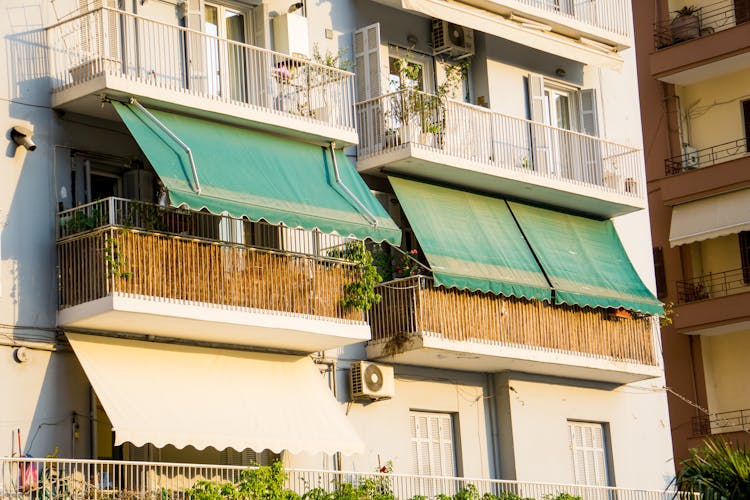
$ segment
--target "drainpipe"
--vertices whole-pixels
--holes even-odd
[[[365,217],[374,226],[378,226],[377,220],[370,210],[355,196],[343,182],[340,177],[335,154],[335,143],[333,140],[329,145],[336,182],[347,194],[352,201],[354,201]]]
[[[195,185],[195,191],[199,196],[201,193],[201,188],[193,155],[191,149],[175,134],[143,106],[134,98],[130,98],[130,103],[134,105],[159,127],[163,131],[173,139],[188,155],[191,167]]]

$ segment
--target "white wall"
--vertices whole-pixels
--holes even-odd
[[[615,486],[650,489],[665,489],[674,474],[670,433],[665,391],[659,389],[664,383],[661,379],[618,387],[519,374],[498,375],[496,383],[500,414],[512,421],[511,429],[501,429],[500,445],[504,448],[503,457],[507,460],[513,456],[517,480],[528,481],[574,483],[567,425],[568,420],[594,422],[608,424]]]

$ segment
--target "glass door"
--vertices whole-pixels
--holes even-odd
[[[544,119],[546,124],[553,128],[549,128],[548,141],[550,147],[548,151],[550,169],[555,175],[570,178],[576,178],[575,170],[580,170],[580,166],[573,165],[573,151],[575,135],[567,132],[573,130],[573,114],[572,107],[573,97],[572,92],[566,90],[551,88],[546,88],[544,92]]]
[[[233,100],[246,101],[247,92],[246,81],[247,67],[245,49],[241,44],[246,43],[246,24],[245,15],[240,11],[224,6],[206,3],[204,13],[205,24],[204,32],[210,36],[206,41],[208,80],[208,91],[209,95],[229,97]]]

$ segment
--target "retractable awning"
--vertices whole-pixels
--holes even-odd
[[[631,263],[611,221],[600,221],[513,202],[507,202],[526,238],[555,290],[555,302],[584,306],[608,308],[623,308],[650,314],[663,314],[662,305],[645,286]]]
[[[448,287],[480,291],[531,299],[550,300],[551,292],[549,285],[517,226],[504,200],[460,190],[394,177],[388,177],[432,269],[436,283]]]
[[[149,442],[160,448],[170,444],[178,448],[192,445],[199,450],[209,446],[222,450],[226,448],[298,452],[355,453],[363,451],[364,446],[326,385],[318,369],[309,357],[304,357],[158,343],[70,333],[66,333],[70,343],[113,426],[116,446],[128,441],[139,447]]]
[[[669,240],[672,247],[724,236],[750,230],[750,189],[744,189],[674,206],[672,210],[672,214]]]
[[[316,228],[325,233],[332,233],[363,239],[368,238],[400,244],[401,232],[368,188],[342,151],[336,152],[337,164],[342,182],[367,210],[362,209],[336,181],[330,151],[326,148],[261,132],[164,111],[148,110],[153,115],[191,149],[202,193],[196,194],[196,184],[188,154],[178,142],[155,123],[153,119],[135,105],[112,101],[113,105],[168,190],[171,204],[196,210],[207,209],[214,213],[228,213],[233,216],[311,230]],[[371,221],[367,212],[375,216],[375,221]]]

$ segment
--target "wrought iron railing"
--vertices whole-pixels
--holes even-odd
[[[690,151],[686,151],[681,155],[675,156],[671,158],[665,159],[665,173],[667,176],[674,175],[693,170],[708,167],[748,155],[750,151],[747,138],[743,138],[698,150]]]
[[[186,95],[227,102],[242,108],[254,108],[295,117],[313,123],[323,123],[349,131],[354,131],[354,74],[337,68],[234,41],[110,8],[100,8],[48,27],[47,32],[53,92],[61,91],[105,74],[180,93],[176,98],[181,104]]]
[[[122,461],[21,458],[0,458],[0,498],[11,500],[38,498],[57,500],[76,498],[158,499],[166,500],[194,498],[187,491],[201,481],[211,481],[219,483],[237,482],[246,467],[174,463]],[[362,500],[396,500],[444,498],[483,498],[487,500],[496,500],[516,498],[539,500],[562,497],[566,494],[584,499],[655,500],[693,499],[699,497],[693,494],[664,490],[633,489],[612,487],[454,477],[438,477],[388,473],[368,473],[292,469],[286,471],[284,488],[301,496],[314,489],[318,496],[339,492],[342,498],[354,498],[355,492],[364,491],[358,498]],[[347,490],[350,496],[342,496]]]
[[[717,273],[711,273],[685,280],[676,281],[678,303],[685,303],[726,296],[750,291],[750,268],[746,267]]]
[[[654,23],[655,47],[659,49],[719,32],[750,21],[750,0],[721,0],[718,2],[702,6],[689,15],[680,14],[676,12],[672,12],[669,19]]]
[[[358,159],[362,159],[397,150],[407,144],[464,161],[482,164],[502,172],[531,175],[569,183],[573,186],[594,188],[635,198],[645,197],[643,169],[639,150],[634,148],[580,133],[502,114],[480,107],[412,90],[404,90],[357,103],[356,110],[359,127]]]
[[[742,409],[726,412],[714,413],[693,417],[693,436],[705,436],[714,434],[736,432],[750,432],[750,409]]]
[[[571,352],[582,356],[630,362],[654,366],[659,364],[654,350],[653,331],[650,318],[615,318],[605,309],[595,309],[564,305],[552,305],[539,301],[530,301],[470,291],[435,287],[433,279],[422,276],[413,276],[384,283],[375,288],[382,298],[371,310],[369,315],[373,338],[372,342],[386,342],[416,336],[435,336],[451,340],[480,343],[485,345],[510,346],[553,353],[558,352]]]

